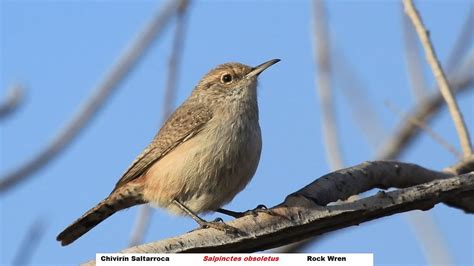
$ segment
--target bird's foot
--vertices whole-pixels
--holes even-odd
[[[251,210],[247,210],[247,211],[241,213],[242,217],[243,216],[249,215],[258,216],[259,213],[266,213],[272,215],[273,215],[273,212],[264,205],[263,204],[259,204],[257,207]]]
[[[199,224],[201,228],[213,228],[222,231],[226,233],[230,233],[236,235],[243,236],[247,234],[244,232],[234,227],[225,224],[221,218],[217,218],[214,220],[210,222],[203,219],[196,214],[179,201],[175,199],[173,202],[175,204],[184,212],[188,214],[194,220]],[[193,231],[197,230],[196,228],[195,230],[191,230]]]
[[[203,220],[198,222],[201,228],[212,228],[228,233],[236,235],[240,235],[242,236],[246,234],[242,231],[236,228],[226,224],[221,218],[216,218],[215,220],[211,221],[207,221]]]
[[[235,218],[240,218],[247,215],[253,215],[254,217],[258,216],[259,213],[265,213],[273,216],[277,216],[285,218],[288,218],[286,217],[277,213],[272,210],[267,208],[265,205],[261,204],[256,207],[256,208],[242,212],[237,212],[224,209],[221,208],[216,211],[230,216],[231,216]]]

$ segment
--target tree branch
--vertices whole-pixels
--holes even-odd
[[[314,42],[315,58],[318,68],[317,78],[316,82],[318,90],[321,108],[322,120],[321,126],[323,131],[326,156],[329,166],[333,170],[342,168],[344,164],[341,150],[342,151],[339,141],[333,102],[331,86],[331,66],[329,37],[325,16],[326,18],[325,6],[321,0],[312,1],[313,8],[314,32]]]
[[[377,142],[375,142],[378,138],[376,133],[381,131],[377,123],[372,123],[377,121],[375,114],[377,112],[366,112],[370,109],[370,105],[366,103],[367,97],[364,97],[364,93],[360,93],[362,88],[354,77],[353,73],[354,71],[350,69],[343,59],[343,57],[336,58],[338,73],[344,73],[338,81],[345,85],[343,91],[347,97],[351,106],[355,106],[352,113],[359,117],[363,117],[363,119],[359,119],[357,125],[361,126],[366,136],[372,144]],[[413,117],[409,116],[407,121],[411,123],[403,125],[408,129],[405,133],[413,133],[406,136],[407,138],[400,141],[399,137],[404,137],[404,135],[397,135],[392,139],[390,140],[389,144],[399,144],[401,145],[385,146],[391,148],[388,153],[381,153],[380,156],[398,156],[408,145],[412,143],[411,139],[415,139],[420,131],[417,125],[412,123],[412,121],[417,121],[421,124],[426,125],[421,121],[417,120],[417,116]],[[467,67],[458,68],[455,73],[451,73],[450,77],[457,81],[456,85],[463,86],[458,90],[461,91],[469,87],[472,83],[473,76],[471,71],[465,71],[463,70],[471,68],[468,63]],[[278,252],[294,252],[302,249],[313,241],[304,241],[304,243],[298,243],[278,250]],[[432,115],[434,116],[441,108],[444,99],[439,95],[439,106],[433,106],[432,113],[426,113],[424,117],[427,121]],[[464,49],[460,46],[457,45],[451,53],[450,59],[454,55],[464,54]],[[460,35],[459,35],[457,43],[462,43],[466,39],[465,35],[469,33],[464,29]],[[436,98],[434,96],[423,102],[420,107],[431,106],[431,100]],[[427,247],[431,244],[426,241],[422,241],[423,246]],[[416,34],[413,29],[407,27],[413,35],[416,39]],[[409,19],[403,14],[404,21],[409,23]],[[424,239],[420,232],[418,232],[419,239]],[[382,157],[382,159],[395,159],[391,157]],[[447,260],[440,260],[436,259],[437,262],[443,262]],[[319,19],[324,19],[324,16],[318,16]],[[443,258],[441,251],[437,253]],[[409,26],[406,22],[403,26]],[[427,92],[426,88],[422,91]],[[464,74],[463,76],[458,74],[460,73]],[[363,127],[364,124],[369,126]],[[366,110],[365,114],[362,110]],[[437,232],[438,236],[441,233]],[[460,51],[457,49],[463,49]],[[322,22],[324,25],[325,21]],[[357,115],[361,113],[362,115]]]
[[[22,165],[10,172],[0,178],[0,193],[4,192],[15,185],[23,181],[33,173],[43,167],[54,158],[62,151],[78,136],[80,132],[104,104],[111,94],[144,54],[178,8],[181,1],[173,1],[171,0],[161,9],[145,27],[140,33],[132,44],[119,59],[102,81],[95,89],[89,99],[87,99],[75,115],[65,126],[50,142],[46,147]]]
[[[393,104],[387,101],[386,104],[389,110],[401,117],[405,117],[407,121],[413,124],[425,132],[428,136],[454,156],[459,160],[462,160],[464,157],[462,153],[452,145],[445,139],[429,126],[427,124],[417,120],[415,117],[410,117],[400,109]]]
[[[474,4],[471,3],[467,16],[463,23],[461,30],[453,48],[447,60],[446,70],[448,74],[461,60],[469,50],[472,43],[472,39],[474,35],[474,27],[471,25],[474,25]]]
[[[423,69],[422,57],[420,52],[419,45],[416,33],[407,15],[403,11],[402,5],[400,9],[401,11],[402,29],[404,45],[404,54],[409,84],[416,102],[421,102],[429,93],[427,84]]]
[[[370,100],[368,87],[354,66],[344,55],[341,50],[332,49],[335,51],[333,56],[334,60],[334,68],[338,70],[335,79],[340,85],[341,91],[347,102],[350,109],[350,115],[352,115],[356,125],[358,126],[369,145],[373,147],[378,147],[386,134],[386,131],[381,121],[380,114],[375,108],[374,104]]]
[[[468,196],[474,194],[474,172],[452,177],[450,173],[430,170],[414,164],[391,161],[372,161],[330,173],[318,179],[298,191],[287,196],[284,202],[272,208],[274,215],[260,213],[256,216],[250,215],[231,221],[227,223],[246,233],[244,236],[236,236],[212,229],[200,229],[175,237],[126,249],[121,252],[128,253],[220,252],[253,252],[276,247],[303,240],[318,235],[394,214],[414,210],[428,210],[438,203]],[[389,192],[380,191],[376,195],[348,203],[334,205],[322,206],[335,201],[341,200],[374,188],[388,188],[391,187],[402,187],[402,189]],[[474,164],[474,157],[467,162],[463,162],[463,167],[457,166],[453,168],[465,170]]]
[[[425,27],[417,10],[414,5],[412,0],[403,0],[406,14],[409,16],[417,32],[425,51],[427,61],[431,68],[437,82],[442,95],[446,102],[457,131],[464,154],[466,157],[472,154],[472,149],[469,134],[463,118],[448,82],[437,56],[430,39],[428,32]]]
[[[20,85],[16,84],[9,88],[6,98],[0,103],[0,119],[4,119],[6,117],[14,111],[20,106],[24,99],[24,87]]]
[[[47,222],[41,217],[33,221],[27,230],[25,235],[21,241],[15,256],[13,260],[13,265],[30,265],[35,252],[38,248],[41,241],[43,239],[46,232]]]
[[[407,119],[404,119],[393,133],[378,152],[377,158],[384,160],[399,158],[401,154],[409,144],[416,140],[416,137],[419,136],[420,128],[409,121],[418,121],[421,123],[428,124],[433,117],[440,112],[444,104],[443,96],[438,92],[428,97],[422,102],[417,105],[409,114]],[[473,87],[474,83],[474,56],[471,56],[467,61],[467,63],[451,74],[450,82],[455,93],[461,93]]]

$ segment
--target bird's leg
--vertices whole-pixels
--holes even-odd
[[[269,209],[264,205],[260,204],[256,208],[242,212],[238,212],[220,208],[215,211],[235,218],[239,218],[247,215],[251,215],[256,216],[260,213],[266,213],[270,215],[277,216],[282,216],[278,214]]]
[[[213,221],[207,221],[201,218],[193,212],[186,207],[185,205],[178,201],[179,200],[174,199],[172,202],[178,206],[181,210],[187,214],[201,226],[201,228],[212,228],[229,233],[241,235],[243,235],[243,232],[236,228],[225,224],[221,218],[217,218]]]

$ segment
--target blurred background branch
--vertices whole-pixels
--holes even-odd
[[[405,117],[406,120],[423,131],[429,136],[437,143],[443,147],[449,152],[455,156],[458,160],[462,160],[463,154],[461,153],[446,140],[426,124],[420,121],[416,120],[416,118],[409,116],[405,113],[398,107],[391,103],[387,101],[386,104],[389,110],[396,114],[400,117]]]
[[[452,50],[446,62],[446,71],[448,74],[459,65],[460,62],[464,59],[466,54],[468,53],[473,42],[474,34],[474,4],[471,3],[469,7],[467,16],[463,23],[463,25],[458,37]]]
[[[377,123],[376,112],[373,111],[368,103],[368,96],[358,81],[355,77],[354,72],[345,61],[343,57],[338,53],[337,68],[341,78],[343,90],[348,97],[346,97],[353,110],[354,118],[361,129],[372,143],[376,143],[377,140],[372,133],[375,129],[380,128],[379,132],[383,130],[381,124]],[[414,227],[414,231],[423,247],[425,251],[425,258],[432,263],[452,264],[452,259],[443,241],[432,242],[433,238],[440,240],[443,239],[431,217],[425,214],[421,214],[416,217],[409,216],[409,224]],[[426,100],[427,95],[426,82],[422,77],[423,69],[417,48],[416,37],[414,30],[408,22],[405,15],[403,17],[403,26],[405,38],[405,46],[407,65],[409,75],[414,93],[418,102],[422,106],[428,102],[430,106],[438,98]],[[427,125],[416,117],[407,117],[403,121],[419,129],[426,129],[431,136],[449,150],[453,151],[450,147],[449,143],[445,143],[435,132],[429,130]],[[313,1],[315,9],[313,15],[315,22],[314,27],[325,27],[327,23],[325,20],[326,16],[321,14],[318,8],[324,3],[321,1]],[[303,250],[312,243],[315,239],[293,244],[278,250],[280,252],[297,252]],[[458,55],[466,51],[458,51],[465,46],[459,45],[460,41],[466,41],[465,35],[470,33],[463,28],[458,38],[458,43],[451,54],[451,59],[454,55]],[[430,220],[433,226],[429,227],[431,231],[422,233],[427,230],[420,230],[420,220]],[[398,157],[387,157],[396,154],[390,154],[386,153],[377,157],[380,159],[394,159]],[[401,145],[393,148],[399,153],[409,145]],[[474,74],[466,74],[472,73],[463,69],[460,72],[470,76],[467,78],[472,80]],[[324,43],[328,44],[327,37],[319,34],[317,39],[322,38]],[[455,84],[462,86],[470,84],[463,82]],[[470,20],[470,13],[466,21]],[[325,54],[329,53],[329,49],[327,49]]]
[[[434,93],[416,106],[413,110],[409,112],[409,118],[404,118],[396,128],[392,134],[387,139],[379,150],[377,157],[383,159],[392,159],[399,158],[404,150],[403,148],[415,140],[421,131],[419,127],[410,122],[410,120],[415,120],[425,124],[427,124],[441,111],[444,104],[443,96],[439,92],[439,90],[433,90]],[[459,94],[462,92],[473,89],[474,83],[474,53],[466,58],[465,62],[451,72],[448,77],[454,93]]]
[[[0,101],[0,120],[4,119],[18,109],[20,105],[24,102],[25,94],[25,89],[22,85],[18,84],[15,84],[8,89],[7,94],[5,98],[1,103]]]
[[[36,171],[43,167],[63,151],[78,135],[110,97],[112,93],[118,88],[120,83],[124,80],[130,71],[138,62],[142,58],[153,42],[160,34],[169,21],[177,11],[184,0],[177,1],[168,0],[145,26],[140,32],[136,38],[120,57],[96,88],[93,89],[90,97],[81,105],[79,109],[73,117],[51,140],[46,146],[31,158],[15,169],[7,173],[0,177],[0,193],[4,193],[19,183],[24,181]]]
[[[318,90],[322,121],[321,125],[324,139],[323,144],[325,145],[327,161],[331,170],[341,169],[344,166],[341,146],[339,141],[335,111],[333,100],[331,84],[332,71],[331,62],[330,38],[328,30],[326,8],[321,0],[312,1],[313,11],[312,15],[313,21],[313,45],[315,60],[317,67],[317,71],[315,74],[316,82],[316,86]]]
[[[35,252],[45,234],[46,229],[47,225],[46,221],[41,217],[33,221],[30,226],[25,232],[25,234],[13,260],[13,265],[27,265],[31,263]]]

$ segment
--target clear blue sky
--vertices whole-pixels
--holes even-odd
[[[271,206],[282,201],[284,197],[329,171],[325,158],[320,125],[320,113],[314,79],[315,69],[312,49],[310,1],[305,1],[195,1],[191,7],[182,63],[179,72],[177,104],[185,99],[202,75],[217,64],[232,61],[255,65],[276,57],[283,60],[261,75],[259,93],[260,115],[264,146],[259,168],[252,183],[226,207],[236,210],[246,210],[261,204]],[[162,96],[173,30],[169,26],[149,52],[80,136],[60,157],[32,176],[31,180],[0,196],[1,241],[0,265],[10,264],[27,229],[35,219],[41,218],[46,225],[46,232],[32,258],[35,264],[76,264],[95,257],[95,252],[113,252],[125,248],[138,207],[116,214],[70,246],[62,247],[54,240],[57,233],[108,194],[125,169],[155,134],[161,119]],[[75,112],[130,41],[161,4],[156,1],[1,1],[0,12],[1,53],[0,97],[4,97],[9,85],[20,81],[28,86],[26,101],[18,112],[1,122],[0,172],[4,173],[18,165],[41,149]],[[387,100],[406,111],[415,104],[407,80],[403,51],[399,1],[335,1],[328,5],[332,41],[348,59],[369,91],[369,98],[389,133],[401,118],[384,107]],[[374,252],[377,265],[422,265],[427,263],[406,216],[402,214],[381,219],[332,234],[307,250],[313,252]],[[467,14],[470,0],[458,1],[423,1],[418,5],[441,59],[446,59]],[[455,265],[473,265],[473,218],[457,210],[439,205],[428,213],[438,225]],[[336,91],[337,114],[346,165],[353,165],[373,158],[373,152],[353,121],[347,103],[340,91]],[[402,159],[435,169],[440,169],[455,162],[455,157],[424,135],[407,151]],[[188,217],[173,217],[161,209],[153,213],[151,229],[145,238],[147,242],[181,234],[195,228],[195,223]],[[446,112],[433,123],[433,129],[458,148],[458,142],[451,121]],[[474,133],[473,93],[467,93],[459,101],[470,130]],[[431,73],[425,68],[428,79],[432,83]]]

